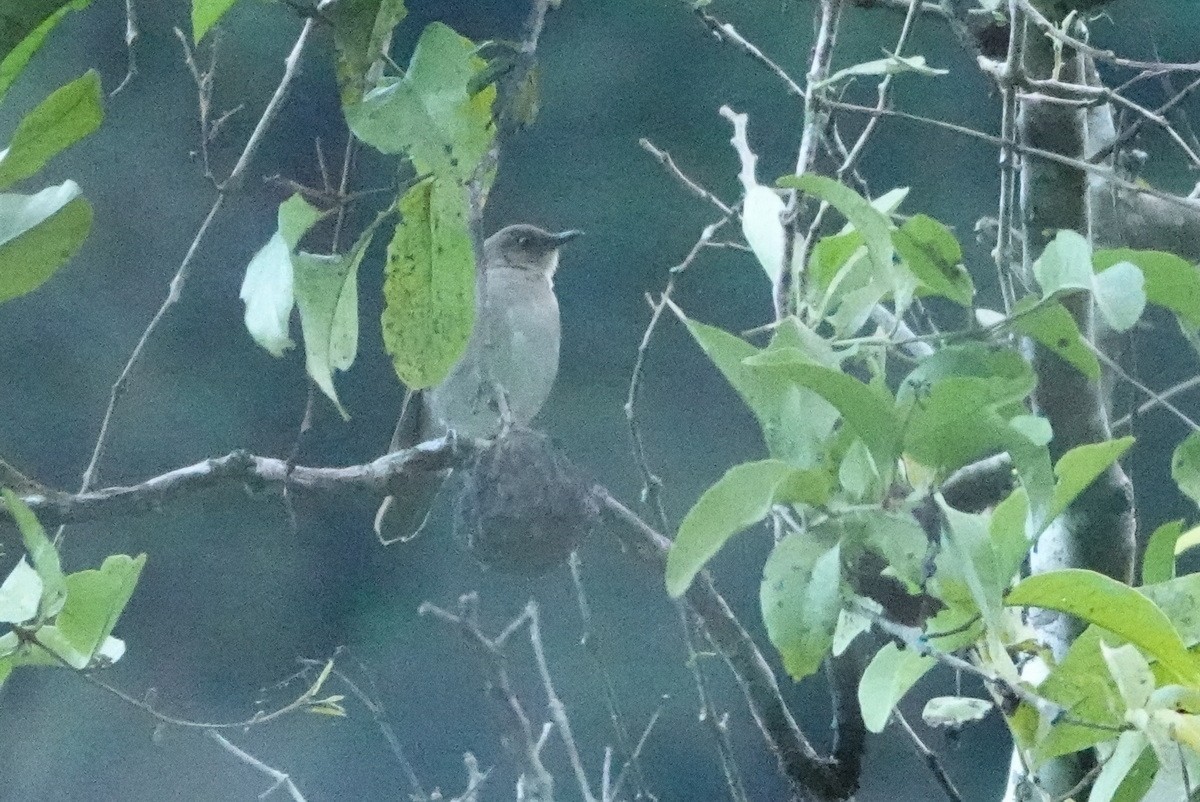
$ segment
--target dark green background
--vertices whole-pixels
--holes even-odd
[[[270,687],[294,670],[296,657],[324,657],[343,644],[375,674],[401,740],[428,788],[462,789],[462,751],[498,767],[483,798],[511,799],[512,777],[498,745],[498,721],[485,701],[480,669],[452,632],[415,614],[422,600],[450,606],[461,592],[480,589],[486,622],[498,628],[533,595],[542,603],[550,660],[595,781],[610,732],[594,665],[577,643],[581,627],[565,569],[531,582],[482,573],[442,525],[414,543],[382,549],[371,534],[372,498],[297,497],[294,533],[278,498],[210,492],[152,517],[74,527],[65,556],[68,569],[86,568],[112,552],[150,553],[141,584],[117,631],[130,651],[108,677],[137,696],[153,686],[163,711],[212,722],[246,717],[259,697],[279,705],[300,691]],[[632,502],[638,491],[622,409],[635,350],[648,315],[643,295],[658,288],[715,213],[680,189],[636,144],[647,136],[728,201],[737,199],[737,165],[719,105],[748,112],[762,181],[792,169],[802,111],[769,74],[711,36],[681,3],[664,0],[568,0],[549,18],[541,46],[543,113],[507,147],[488,212],[489,229],[517,220],[588,232],[565,255],[557,283],[564,317],[563,369],[540,423],[595,477]],[[38,292],[0,307],[0,454],[53,486],[76,487],[114,378],[162,296],[214,194],[195,159],[197,103],[172,26],[189,27],[185,2],[140,2],[139,78],[109,103],[103,129],[52,164],[29,188],[73,177],[96,207],[94,233],[72,264]],[[253,345],[243,329],[237,293],[246,261],[269,238],[283,190],[259,179],[276,173],[315,184],[314,136],[336,162],[344,137],[324,33],[311,44],[295,88],[250,172],[244,192],[229,203],[203,247],[182,301],[151,343],[121,404],[101,473],[103,484],[125,483],[235,448],[286,456],[294,441],[307,394],[301,354],[276,361]],[[269,783],[197,734],[169,729],[155,742],[148,718],[61,671],[22,671],[0,693],[0,799],[251,799]],[[685,666],[678,625],[660,584],[603,532],[582,550],[598,647],[613,675],[631,730],[663,707],[643,758],[650,787],[662,800],[722,798],[720,776]],[[675,518],[728,466],[763,453],[752,420],[676,324],[669,322],[653,345],[640,415]],[[912,187],[904,209],[944,219],[969,243],[975,219],[995,212],[996,154],[988,145],[908,123],[884,122],[860,168],[877,194],[899,184]],[[267,762],[290,771],[311,800],[401,798],[408,788],[366,711],[352,702],[347,720],[301,715],[231,738]],[[337,383],[353,419],[344,424],[322,399],[300,458],[309,465],[360,462],[383,453],[402,392],[379,345],[380,253],[360,272],[363,330],[358,364]],[[245,104],[213,148],[217,169],[227,172],[271,91],[301,23],[283,5],[243,2],[227,19],[218,52],[217,107]],[[0,142],[37,101],[87,68],[98,67],[110,91],[125,74],[123,2],[98,0],[63,23],[0,108]],[[896,81],[896,106],[994,132],[997,98],[938,21],[924,17],[910,47],[952,73],[936,80],[904,75]],[[1125,0],[1092,26],[1096,40],[1132,56],[1185,61],[1200,59],[1200,5],[1194,0]],[[714,251],[683,277],[678,301],[696,318],[741,331],[769,316],[768,287],[748,255]],[[757,0],[712,6],[795,75],[803,76],[811,39],[811,2]],[[929,734],[968,799],[997,798],[1009,760],[1003,727],[993,718],[952,741]],[[1159,414],[1137,424],[1142,446],[1132,461],[1141,515],[1148,524],[1189,513],[1170,483],[1165,465],[1183,427]],[[425,22],[440,18],[475,39],[515,36],[524,2],[412,2],[394,51],[402,63]],[[890,730],[872,742],[861,800],[937,799],[938,792],[902,737]],[[721,662],[709,665],[755,800],[784,798],[774,767]],[[756,531],[733,542],[716,561],[718,580],[750,628],[761,636],[756,581],[770,538]],[[893,11],[848,8],[836,64],[877,58],[892,45],[901,17]],[[1194,373],[1163,320],[1138,341],[1133,366],[1158,387]],[[817,681],[784,688],[806,730],[827,741],[828,701]],[[1145,138],[1155,180],[1185,192],[1195,180],[1168,157],[1163,136]],[[354,180],[359,189],[388,185],[390,163],[364,153]],[[525,649],[515,667],[539,717],[544,715]],[[576,798],[560,749],[550,751],[563,799]],[[968,249],[978,284],[992,285],[985,248]],[[1148,105],[1159,102],[1161,87],[1150,81],[1132,95]],[[850,95],[871,100],[874,81],[864,80]],[[923,686],[952,693],[950,676]]]

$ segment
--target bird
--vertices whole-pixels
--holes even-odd
[[[477,298],[476,321],[464,352],[441,383],[429,389],[407,393],[390,447],[394,451],[449,433],[470,438],[494,438],[510,425],[525,426],[537,415],[550,394],[558,371],[561,333],[559,308],[553,285],[561,247],[583,233],[574,229],[553,233],[531,224],[512,224],[486,238],[482,250],[484,277],[482,298]],[[403,477],[393,486],[398,492],[384,499],[375,517],[374,530],[384,545],[415,538],[426,524],[434,499],[449,473],[421,473]]]

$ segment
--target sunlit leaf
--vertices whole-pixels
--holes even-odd
[[[34,619],[37,615],[40,602],[42,598],[44,585],[36,570],[22,557],[0,584],[0,623],[22,623]]]
[[[1098,273],[1093,268],[1091,245],[1075,231],[1063,230],[1048,244],[1040,257],[1035,261],[1033,271],[1045,298],[1077,290],[1085,290],[1091,292],[1099,312],[1109,326],[1118,331],[1128,330],[1141,315],[1147,299],[1142,272],[1137,266],[1129,262],[1119,262]]]
[[[279,357],[294,345],[289,335],[289,321],[294,304],[295,291],[292,255],[302,237],[320,217],[320,212],[296,193],[281,204],[278,211],[278,228],[266,244],[257,252],[248,265],[239,296],[245,303],[245,324],[254,341],[274,356]]]
[[[878,651],[863,673],[858,690],[858,697],[865,725],[870,732],[879,733],[885,728],[895,706],[904,696],[937,662],[934,657],[898,647],[893,643],[888,643]]]
[[[1134,437],[1124,437],[1118,439],[1075,447],[1062,456],[1055,465],[1054,469],[1057,480],[1054,490],[1053,499],[1048,521],[1065,511],[1070,504],[1100,476],[1112,466],[1134,443]]]
[[[1112,647],[1102,641],[1100,647],[1101,653],[1127,709],[1145,708],[1155,688],[1155,679],[1148,662],[1134,646],[1126,644],[1121,646]]]
[[[66,643],[86,657],[85,665],[106,642],[134,591],[146,560],[146,554],[135,557],[124,555],[113,555],[106,558],[99,569],[90,569],[70,574],[67,578],[67,602],[55,619],[54,625]]]
[[[799,680],[816,672],[830,651],[841,606],[841,576],[840,549],[836,544],[831,547],[812,531],[791,533],[778,542],[764,565],[760,594],[760,604],[769,639],[779,652],[785,669],[793,679]]]
[[[467,222],[468,214],[466,192],[454,182],[430,177],[412,187],[399,202],[401,219],[387,248],[384,288],[385,307],[381,319],[385,347],[398,376],[410,390],[431,387],[443,379],[464,351],[474,323],[476,268]]]
[[[1088,797],[1088,802],[1140,802],[1149,787],[1149,781],[1134,795],[1130,795],[1127,789],[1134,767],[1148,757],[1152,760],[1153,768],[1157,769],[1157,761],[1152,750],[1147,750],[1148,741],[1141,732],[1130,731],[1121,733],[1112,754],[1104,761],[1100,772],[1097,776]],[[1152,771],[1147,779],[1153,779]]]
[[[0,188],[5,188],[36,173],[53,156],[96,130],[103,119],[102,96],[99,75],[94,71],[89,71],[79,78],[55,91],[22,119],[13,135],[8,148],[0,152]]]
[[[667,591],[673,598],[681,596],[701,569],[733,535],[765,519],[775,503],[790,503],[823,504],[829,497],[830,483],[827,475],[818,471],[798,469],[782,461],[772,459],[735,466],[728,470],[722,478],[704,493],[684,518],[668,555],[665,575]]]

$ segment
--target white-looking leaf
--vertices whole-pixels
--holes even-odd
[[[1007,319],[1005,315],[997,311],[985,308],[976,308],[975,313],[976,320],[983,328],[990,328],[998,325],[1002,323]]]
[[[1113,802],[1126,777],[1144,752],[1148,744],[1146,736],[1140,732],[1129,731],[1121,733],[1111,754],[1102,763],[1102,768],[1094,783],[1087,802]]]
[[[834,656],[841,656],[858,635],[870,629],[871,625],[871,619],[863,615],[844,609],[840,611],[838,621],[834,632],[831,650]]]
[[[864,722],[868,730],[874,733],[882,732],[888,721],[894,707],[922,676],[936,665],[936,658],[907,649],[902,649],[893,643],[888,643],[878,651],[863,673],[858,690],[858,696]]]
[[[821,82],[814,84],[812,88],[818,88],[834,84],[851,77],[860,76],[878,76],[911,72],[926,76],[935,76],[947,74],[948,70],[928,67],[924,56],[919,55],[907,57],[890,54],[885,58],[861,63],[839,70]]]
[[[1093,293],[1097,308],[1106,323],[1119,333],[1131,329],[1143,313],[1147,300],[1145,289],[1145,280],[1141,269],[1129,262],[1120,262],[1094,275]]]
[[[984,718],[994,707],[994,703],[983,699],[954,696],[945,696],[931,698],[925,705],[922,715],[926,724],[932,727],[946,726],[955,727]]]
[[[0,585],[0,622],[17,624],[29,621],[36,616],[43,589],[43,583],[41,578],[23,556]]]
[[[1101,640],[1100,647],[1102,656],[1128,709],[1145,708],[1155,688],[1155,678],[1146,659],[1136,647],[1128,644],[1117,647],[1111,647]]]
[[[742,212],[742,230],[748,244],[773,285],[779,281],[785,252],[785,236],[781,216],[785,208],[784,202],[777,192],[767,186],[755,185],[746,192]]]
[[[112,636],[108,636],[94,654],[95,659],[109,664],[117,662],[124,654],[126,650],[126,645],[124,640]]]
[[[263,247],[257,252],[248,265],[239,296],[245,303],[245,325],[255,341],[276,358],[295,345],[288,335],[289,321],[294,304],[294,273],[292,253],[305,233],[320,217],[319,211],[304,200],[299,194],[295,194],[280,205],[278,213],[278,229]]]
[[[1118,331],[1127,331],[1140,317],[1146,304],[1145,280],[1140,268],[1130,262],[1119,262],[1098,273],[1094,271],[1091,246],[1083,236],[1074,231],[1062,230],[1048,245],[1034,264],[1034,273],[1045,299],[1057,293],[1084,290],[1091,293],[1101,316],[1108,325]]]

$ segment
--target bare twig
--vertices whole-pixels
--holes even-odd
[[[285,62],[283,75],[255,128],[246,143],[235,167],[219,190],[210,209],[198,229],[184,257],[171,280],[166,297],[143,332],[111,389],[109,399],[88,464],[83,473],[80,492],[87,491],[94,485],[118,401],[125,391],[133,371],[154,332],[179,300],[199,249],[213,222],[229,194],[238,186],[283,103],[298,69],[299,62],[315,22],[310,18],[305,23]],[[55,537],[56,544],[61,544],[63,532],[60,528]]]
[[[135,44],[139,36],[135,0],[125,0],[125,11],[126,21],[124,41],[126,45],[127,61],[127,73],[117,87],[108,94],[110,98],[115,96],[128,86],[138,74],[135,48]]]
[[[805,90],[780,66],[763,53],[757,46],[747,40],[736,30],[732,24],[724,23],[701,8],[696,8],[695,13],[704,23],[718,40],[727,41],[750,56],[753,60],[764,66],[782,81],[790,94],[803,99],[807,97]]]
[[[906,733],[914,749],[932,773],[937,783],[952,802],[962,802],[963,798],[945,769],[938,755],[925,744],[900,711],[896,708],[892,715],[893,720],[897,722]]]
[[[732,217],[735,211],[710,191],[686,175],[676,164],[669,153],[657,147],[649,139],[641,138],[638,144],[649,153],[662,165],[691,193],[697,197],[710,203],[719,209],[726,217]]]
[[[207,735],[244,763],[274,780],[274,784],[265,791],[259,795],[259,799],[264,799],[274,793],[278,788],[283,788],[295,802],[305,802],[305,798],[288,774],[272,767],[235,745],[216,730],[208,730]]]

